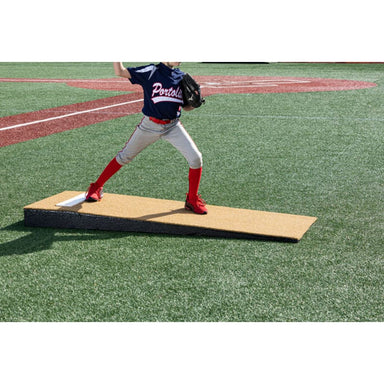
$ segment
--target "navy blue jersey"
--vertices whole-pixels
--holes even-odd
[[[177,68],[171,68],[161,63],[156,65],[152,64],[139,67],[131,67],[127,68],[131,75],[130,83],[141,85],[144,91],[144,106],[142,110],[143,114],[163,120],[178,118],[181,114],[181,107],[183,103],[182,91],[180,85],[184,72]]]

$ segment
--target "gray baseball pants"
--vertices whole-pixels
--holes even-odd
[[[202,167],[202,155],[194,142],[178,119],[173,120],[168,124],[158,124],[150,120],[149,116],[144,116],[142,120],[135,130],[122,150],[116,155],[116,160],[120,165],[124,165],[130,162],[142,151],[151,144],[155,143],[157,140],[162,139],[167,141],[171,144],[184,156],[188,163],[190,168],[197,169]]]

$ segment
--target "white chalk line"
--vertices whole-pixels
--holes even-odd
[[[30,83],[28,82],[37,83],[64,83],[62,84],[69,83],[123,83],[127,84],[127,80],[114,80],[104,79],[106,80],[98,79],[37,79],[9,78],[0,78],[0,82],[23,82]]]
[[[17,128],[32,125],[50,121],[61,119],[73,116],[82,114],[89,113],[106,109],[134,103],[143,101],[143,99],[137,99],[139,100],[135,100],[116,104],[114,104],[102,107],[95,108],[87,110],[79,111],[53,117],[24,123],[14,125],[6,127],[0,128],[0,131],[3,131]]]
[[[288,79],[265,79],[243,80],[231,80],[213,81],[215,80],[209,81],[201,81],[201,88],[241,88],[264,87],[277,87],[281,85],[293,85],[297,84],[312,83],[308,80]]]

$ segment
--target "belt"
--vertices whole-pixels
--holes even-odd
[[[158,119],[154,117],[149,117],[150,120],[158,124],[159,124],[163,125],[168,124],[174,121],[175,120],[164,120]]]

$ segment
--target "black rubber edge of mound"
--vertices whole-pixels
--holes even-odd
[[[228,231],[218,230],[193,226],[186,226],[154,222],[104,216],[86,214],[68,211],[54,211],[34,209],[24,209],[24,225],[28,227],[41,227],[67,229],[72,229],[95,230],[144,233],[176,235],[210,237],[236,239],[258,240],[297,243],[298,239],[282,237],[277,237]]]

